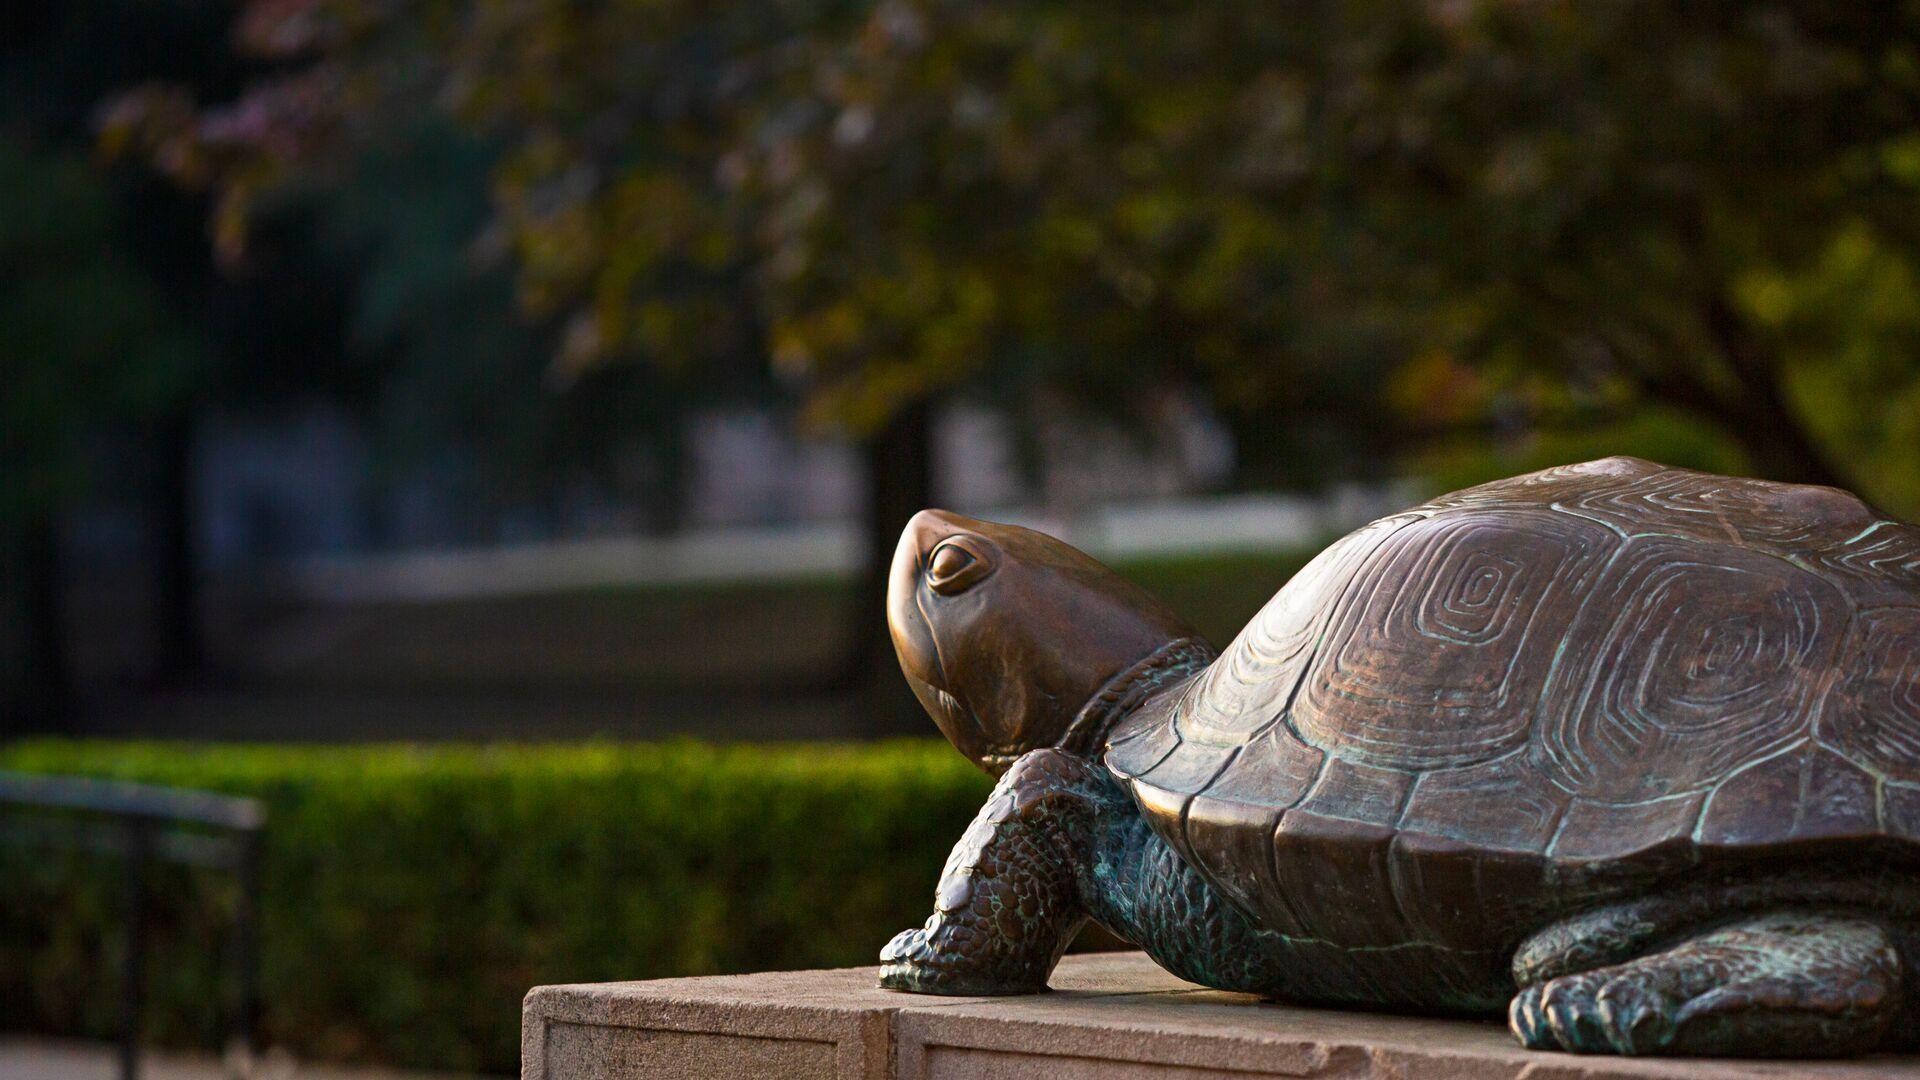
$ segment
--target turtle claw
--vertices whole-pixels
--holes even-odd
[[[1562,976],[1526,987],[1515,997],[1509,1011],[1510,1027],[1523,1046],[1580,1053],[1826,1056],[1863,1052],[1879,1044],[1898,1012],[1899,956],[1887,932],[1876,923],[1844,915],[1787,912],[1754,916],[1719,927],[1666,950],[1617,965]]]
[[[918,948],[924,947],[925,933],[923,929],[916,928],[897,933],[882,950],[879,957],[884,965],[912,957]]]
[[[1677,1027],[1673,1004],[1666,996],[1640,982],[1628,979],[1616,979],[1606,985],[1596,996],[1594,1002],[1599,1014],[1601,1026],[1614,1050],[1622,1054],[1642,1054],[1656,1052],[1672,1044]]]
[[[977,984],[980,980],[970,978],[954,963],[950,955],[943,955],[928,928],[914,928],[895,935],[881,952],[880,988],[930,994],[984,994],[994,992]]]
[[[932,992],[939,979],[939,969],[919,962],[932,956],[933,950],[924,929],[917,928],[900,932],[892,938],[880,953],[881,968],[879,982],[880,988],[910,992]]]
[[[967,958],[984,950],[976,935],[936,914],[925,927],[904,931],[894,936],[881,952],[880,988],[917,993],[957,996],[997,996],[1040,992],[1046,989],[1044,981],[1035,986],[998,976]]]
[[[1617,968],[1566,976],[1529,987],[1515,997],[1509,1009],[1509,1026],[1518,1040],[1527,1048],[1582,1053],[1658,1054],[1672,1042],[1674,1031],[1672,1003],[1655,990]]]
[[[893,944],[883,953],[879,977],[879,988],[913,993],[960,996],[988,996],[1010,992],[938,961],[923,940],[902,946],[902,951],[895,955]],[[896,943],[910,935],[919,935],[917,930],[896,937]]]
[[[1563,1048],[1575,1053],[1600,1053],[1616,1049],[1612,1036],[1596,1004],[1597,992],[1606,985],[1604,979],[1597,980],[1588,974],[1563,977],[1548,983],[1542,997],[1542,1001],[1548,1023]]]
[[[1509,1008],[1509,1026],[1518,1041],[1527,1049],[1544,1050],[1558,1049],[1559,1045],[1547,1023],[1541,1006],[1542,986],[1537,984],[1521,991],[1512,1001]]]

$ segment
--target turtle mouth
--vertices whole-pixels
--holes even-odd
[[[971,721],[977,726],[978,720],[967,706],[949,691],[909,671],[907,676],[910,686],[937,721],[944,721],[943,727],[965,721]]]
[[[908,672],[907,676],[911,686],[951,740],[956,732],[962,733],[954,744],[987,771],[996,777],[1011,766],[1028,748],[1003,743],[987,747],[984,751],[975,753],[968,744],[978,745],[969,735],[974,732],[985,734],[985,728],[972,708],[946,689]]]
[[[977,727],[978,719],[966,705],[946,689],[919,678],[910,676],[913,683],[917,684],[915,688],[921,691],[922,701],[930,697],[930,703],[937,711],[936,716],[945,718],[948,723],[971,722]]]
[[[974,755],[974,759],[980,766],[991,774],[997,776],[1006,771],[1026,751],[1021,747],[1002,744],[987,749]],[[971,722],[973,730],[985,732],[977,713],[945,690],[933,688],[937,699],[950,717]]]

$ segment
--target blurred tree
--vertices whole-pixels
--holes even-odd
[[[1339,217],[1338,240],[1352,257],[1350,280],[1395,298],[1406,357],[1395,393],[1429,430],[1492,423],[1551,433],[1600,426],[1654,409],[1703,425],[1741,450],[1752,470],[1778,479],[1848,485],[1910,514],[1920,509],[1911,408],[1920,384],[1910,283],[1919,251],[1920,10],[1908,5],[1610,3],[1606,4],[1328,4],[1322,16],[1337,47],[1308,51],[1257,88],[1259,113],[1278,121],[1261,174],[1282,197]]]
[[[240,41],[280,66],[231,102],[204,108],[176,89],[150,87],[122,98],[107,138],[219,192],[221,244],[237,251],[250,202],[405,112],[442,108],[499,141],[494,232],[514,255],[526,309],[563,326],[562,371],[635,355],[691,372],[762,347],[819,418],[869,436],[877,464],[912,459],[879,432],[911,436],[916,405],[959,385],[1045,386],[1112,409],[1138,403],[1142,386],[1199,383],[1233,416],[1246,456],[1283,480],[1378,468],[1415,443],[1573,449],[1580,438],[1659,438],[1658,445],[1787,480],[1842,482],[1906,513],[1917,510],[1915,316],[1904,298],[1915,268],[1920,12],[1908,5],[1732,4],[1313,1],[1286,11],[1246,2],[1128,13],[1072,0],[1010,7],[969,0],[787,0],[771,4],[458,0],[255,0],[244,9]]]
[[[258,215],[246,259],[219,273],[205,240],[210,204],[140,169],[104,170],[85,160],[96,144],[96,113],[108,91],[155,78],[212,98],[230,96],[267,69],[228,45],[234,7],[225,0],[77,0],[73,4],[9,6],[0,12],[0,178],[9,209],[0,218],[0,301],[23,321],[9,325],[6,459],[0,470],[10,596],[19,596],[36,702],[65,701],[64,584],[56,512],[84,498],[124,494],[152,517],[153,671],[164,682],[197,681],[203,673],[195,455],[199,428],[210,409],[256,416],[317,397],[349,406],[377,435],[385,476],[452,447],[479,463],[477,489],[505,503],[585,472],[618,481],[638,441],[662,477],[677,477],[678,415],[688,399],[648,368],[556,380],[546,366],[551,329],[513,316],[513,284],[482,238],[496,149],[433,124],[382,124],[382,139],[335,163],[326,185],[289,186]],[[146,473],[132,492],[101,492],[100,447],[127,444]],[[672,483],[645,485],[664,496],[655,517],[672,519]]]
[[[683,509],[684,416],[696,404],[762,396],[768,388],[742,363],[729,379],[717,373],[691,388],[654,365],[612,364],[573,369],[550,364],[556,331],[548,320],[524,318],[515,305],[513,276],[490,234],[487,176],[499,157],[496,148],[430,117],[373,136],[331,182],[305,194],[318,219],[322,251],[353,281],[344,349],[378,375],[368,410],[382,476],[397,476],[455,452],[472,463],[477,498],[496,516],[510,508],[536,508],[555,518],[558,489],[583,478],[644,505],[647,528],[675,528]]]
[[[71,706],[72,688],[66,653],[63,581],[56,515],[83,487],[88,437],[109,423],[149,423],[175,409],[201,371],[203,357],[191,333],[170,317],[152,280],[113,246],[113,203],[104,187],[81,159],[52,152],[35,152],[18,140],[0,139],[0,264],[0,370],[5,372],[5,393],[0,395],[0,518],[21,553],[28,707],[43,720],[56,719]]]
[[[160,78],[189,81],[211,94],[233,93],[247,72],[217,36],[224,14],[219,0],[172,0],[164,5],[127,0],[81,0],[68,5],[11,5],[0,17],[0,125],[25,144],[70,157],[70,170],[48,182],[80,184],[107,221],[73,257],[145,276],[146,295],[197,353],[191,374],[137,415],[88,407],[89,395],[53,397],[40,406],[45,421],[75,434],[99,434],[102,425],[146,446],[153,476],[147,501],[153,507],[156,665],[166,677],[198,668],[202,659],[195,582],[190,483],[192,416],[203,398],[200,386],[220,369],[219,350],[208,348],[204,312],[218,308],[218,285],[207,272],[209,259],[191,246],[168,242],[171,237],[197,233],[205,208],[148,177],[87,175],[84,163],[94,141],[92,119],[103,95],[134,80]],[[35,592],[59,593],[59,577],[36,573],[26,575]],[[82,488],[70,484],[64,501],[71,501]],[[69,309],[75,319],[99,314]],[[138,363],[138,349],[123,362]],[[58,545],[43,546],[51,559]]]
[[[236,92],[252,69],[227,48],[221,32],[232,14],[224,0],[79,0],[67,5],[13,5],[0,15],[0,130],[23,146],[66,163],[27,181],[34,194],[10,205],[12,217],[67,239],[66,262],[78,272],[138,283],[139,302],[121,312],[79,288],[43,295],[40,320],[54,320],[37,362],[59,375],[33,407],[39,422],[68,446],[110,435],[137,445],[151,478],[138,501],[152,512],[153,673],[167,681],[197,677],[203,666],[194,488],[196,429],[205,408],[223,401],[251,400],[311,384],[302,375],[333,374],[328,340],[330,280],[299,254],[306,248],[279,222],[264,232],[258,254],[264,280],[298,280],[298,289],[250,288],[217,275],[201,237],[208,212],[203,200],[131,169],[111,174],[90,165],[96,110],[108,90],[142,79],[175,79],[214,96]],[[90,343],[89,331],[147,317],[163,323],[192,355],[191,365],[159,363],[138,340]],[[57,611],[62,577],[50,572],[60,545],[35,542],[47,565],[23,576],[45,612]],[[99,370],[124,372],[138,385],[166,385],[166,393],[144,395],[136,409]],[[56,624],[36,619],[38,650],[51,665],[59,644]],[[58,503],[69,504],[93,487],[71,470]],[[93,361],[75,359],[97,345]]]
[[[1326,3],[1295,6],[1284,20],[1251,3],[1118,18],[1092,5],[880,4],[858,34],[816,61],[778,100],[822,119],[764,156],[776,185],[781,262],[797,284],[777,295],[776,354],[831,376],[826,391],[868,408],[1006,356],[1051,358],[1070,384],[1100,392],[1186,372],[1209,383],[1235,415],[1266,423],[1268,439],[1242,422],[1243,444],[1319,468],[1307,432],[1270,433],[1331,415],[1349,454],[1406,445],[1402,432],[1364,419],[1377,384],[1422,441],[1525,435],[1535,447],[1569,449],[1566,433],[1653,433],[1679,421],[1739,450],[1731,466],[1786,480],[1847,485],[1909,513],[1920,510],[1913,404],[1920,389],[1912,283],[1920,253],[1920,9],[1900,5],[1487,3]],[[1704,440],[1663,437],[1677,451]]]

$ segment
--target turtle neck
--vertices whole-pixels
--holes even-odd
[[[1196,637],[1182,637],[1170,641],[1109,679],[1081,708],[1056,746],[1062,750],[1082,756],[1089,756],[1097,752],[1114,724],[1167,684],[1203,669],[1218,655],[1208,643]]]

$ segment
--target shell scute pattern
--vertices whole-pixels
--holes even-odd
[[[1165,761],[1182,744],[1176,723],[1170,722],[1169,711],[1152,703],[1116,723],[1104,759],[1111,771],[1123,781],[1143,776]]]
[[[1670,470],[1651,462],[1626,456],[1616,456],[1597,460],[1554,467],[1465,489],[1438,497],[1423,505],[1424,510],[1443,510],[1461,508],[1491,509],[1544,506],[1556,499],[1577,499],[1590,493],[1612,491],[1641,478],[1660,474]]]
[[[1819,741],[1872,773],[1895,782],[1920,783],[1920,650],[1913,647],[1920,638],[1920,607],[1880,608],[1860,613],[1853,622],[1845,652],[1846,659],[1838,685],[1827,698],[1815,730]]]
[[[1705,847],[1745,847],[1867,836],[1880,832],[1879,806],[1874,780],[1844,758],[1809,740],[1776,754],[1761,757],[1735,770],[1710,793],[1696,831],[1696,841]]]
[[[1842,540],[1831,542],[1819,548],[1811,556],[1818,566],[1850,579],[1879,583],[1890,583],[1910,589],[1920,584],[1920,528],[1899,522],[1876,521]],[[1906,602],[1912,603],[1911,592],[1903,596]]]
[[[1920,603],[1920,528],[1892,521],[1876,521],[1843,537],[1835,535],[1795,551],[1789,558],[1836,585],[1862,611],[1883,608],[1910,609]]]
[[[1351,593],[1353,576],[1368,556],[1403,528],[1422,519],[1405,514],[1375,522],[1333,544],[1295,574],[1257,614],[1202,677],[1177,710],[1173,723],[1183,741],[1232,745],[1244,742],[1281,718],[1313,653],[1316,641],[1343,598]]]
[[[1548,684],[1532,747],[1537,762],[1551,778],[1574,794],[1607,802],[1640,803],[1711,787],[1742,764],[1773,752],[1805,736],[1851,615],[1845,599],[1829,583],[1778,558],[1731,546],[1711,546],[1657,535],[1637,539],[1609,569],[1567,633],[1571,647]]]
[[[1872,524],[1875,515],[1856,496],[1838,489],[1719,476],[1680,469],[1658,469],[1613,485],[1597,485],[1566,493],[1555,500],[1558,509],[1598,521],[1629,535],[1672,535],[1719,544],[1747,545],[1781,554],[1840,542]]]
[[[1188,808],[1196,793],[1205,790],[1235,757],[1236,749],[1190,744],[1171,754],[1144,774],[1130,779],[1129,784],[1143,813],[1160,833],[1191,863],[1195,861],[1186,833]]]
[[[1447,768],[1491,759],[1518,748],[1527,738],[1552,655],[1591,580],[1621,541],[1611,533],[1589,522],[1539,509],[1462,509],[1435,515],[1393,534],[1352,578],[1351,590],[1308,671],[1290,720],[1306,741],[1348,757],[1387,767],[1418,769]]]
[[[1485,848],[1479,844],[1433,834],[1402,830],[1395,837],[1389,855],[1389,884],[1397,907],[1424,940],[1449,943],[1454,948],[1471,950],[1486,949],[1497,955],[1498,946],[1513,925],[1526,923],[1548,873],[1547,861],[1536,856]]]
[[[1277,884],[1272,841],[1283,815],[1300,803],[1319,779],[1328,759],[1323,751],[1301,742],[1285,724],[1273,723],[1242,748],[1212,783],[1190,800],[1182,827],[1189,849],[1196,853],[1196,865],[1234,901],[1260,921],[1284,933],[1307,935],[1306,925],[1287,903]]]
[[[1306,934],[1306,927],[1279,893],[1273,857],[1273,836],[1283,815],[1301,801],[1319,777],[1326,760],[1324,753],[1297,740],[1284,725],[1276,724],[1241,749],[1231,766],[1202,793],[1192,797],[1183,826],[1189,849],[1196,853],[1196,866],[1244,910],[1283,933]],[[1261,910],[1272,903],[1273,911]]]
[[[1386,946],[1416,938],[1410,919],[1398,909],[1380,911],[1380,897],[1392,897],[1390,859],[1396,834],[1390,826],[1321,816],[1303,810],[1288,811],[1272,840],[1278,893],[1310,936],[1324,938],[1357,948]]]
[[[1531,854],[1543,851],[1553,837],[1568,799],[1566,793],[1548,781],[1519,750],[1502,758],[1464,768],[1428,772],[1420,777],[1398,825],[1403,831],[1441,836],[1486,848]]]
[[[1652,850],[1689,839],[1707,798],[1707,791],[1696,790],[1679,796],[1629,804],[1612,803],[1594,799],[1572,798],[1568,803],[1547,853],[1556,860],[1571,862],[1606,862],[1630,858],[1646,858]]]
[[[1384,769],[1327,756],[1315,780],[1298,804],[1283,811],[1266,839],[1271,856],[1275,890],[1254,900],[1266,904],[1265,917],[1290,919],[1311,935],[1362,946],[1406,940],[1409,930],[1403,914],[1369,915],[1368,897],[1386,894],[1390,889],[1389,857],[1396,832],[1389,824],[1397,818],[1417,777],[1402,770]]]
[[[1108,766],[1133,782],[1154,825],[1236,901],[1272,925],[1361,944],[1405,931],[1457,942],[1546,879],[1568,882],[1647,874],[1696,862],[1704,851],[1867,836],[1920,840],[1920,528],[1884,521],[1846,492],[1711,476],[1613,457],[1459,491],[1363,529],[1333,546],[1285,587],[1208,670],[1149,722],[1160,729],[1109,750]],[[1406,915],[1374,925],[1350,918],[1342,890],[1393,891]],[[1438,896],[1476,896],[1476,905],[1449,914],[1430,906]]]
[[[1292,578],[1235,639],[1224,654],[1178,696],[1155,703],[1121,725],[1105,757],[1109,770],[1132,786],[1151,821],[1180,848],[1188,848],[1183,826],[1190,796],[1207,790],[1243,746],[1251,752],[1238,771],[1263,786],[1289,774],[1303,759],[1295,752],[1299,742],[1280,722],[1321,628],[1348,589],[1351,575],[1362,559],[1387,537],[1417,517],[1402,516],[1373,523],[1329,547]],[[1318,750],[1307,780],[1318,773]]]
[[[1920,837],[1920,785],[1883,783],[1879,792],[1879,809],[1883,827],[1890,835],[1906,837]]]
[[[1404,770],[1377,767],[1338,756],[1330,756],[1315,783],[1297,809],[1297,813],[1370,824],[1392,824],[1397,820],[1418,775]]]

